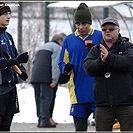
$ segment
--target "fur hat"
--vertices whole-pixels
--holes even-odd
[[[0,16],[5,13],[7,12],[11,12],[11,11],[10,7],[5,4],[4,2],[0,2]]]
[[[86,22],[90,24],[91,25],[92,24],[92,20],[90,10],[88,6],[84,3],[80,3],[80,4],[76,10],[74,14],[74,19],[75,23],[82,22]]]

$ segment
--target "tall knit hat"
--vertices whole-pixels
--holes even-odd
[[[8,5],[3,2],[0,2],[0,16],[5,13],[7,12],[11,12],[11,10],[9,6],[6,6]]]
[[[88,6],[84,3],[80,3],[80,4],[76,10],[74,14],[74,19],[75,23],[82,22],[86,22],[90,24],[91,25],[92,24],[92,20],[90,10]]]

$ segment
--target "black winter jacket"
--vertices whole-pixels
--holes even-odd
[[[133,74],[133,44],[129,43],[129,39],[122,37],[119,33],[119,37],[118,39],[111,48],[108,48],[104,41],[102,39],[101,41],[98,45],[93,47],[89,53],[84,61],[83,66],[85,70],[90,76],[94,76],[95,77],[94,88],[93,92],[94,90],[95,105],[98,106],[106,106],[125,105],[133,105]],[[108,49],[109,53],[105,63],[101,61],[100,54],[100,48],[99,44],[101,43],[102,44]],[[109,73],[105,78],[105,73],[106,75],[108,71]]]
[[[1,84],[14,83],[18,83],[18,78],[16,73],[12,67],[11,64],[12,64],[10,60],[7,59],[3,53],[3,51],[6,51],[12,58],[16,58],[18,54],[12,37],[7,31],[6,33],[6,27],[4,28],[0,27],[0,74],[1,72],[0,76],[0,80],[2,80],[2,83],[0,83]],[[21,65],[19,65],[19,67],[21,71],[25,71],[26,72],[24,67]]]

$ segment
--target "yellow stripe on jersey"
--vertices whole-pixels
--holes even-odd
[[[74,77],[74,73],[72,69],[69,83],[69,90],[70,98],[70,102],[71,104],[76,103],[77,103],[77,101],[74,88],[75,88],[74,81],[73,82]],[[69,54],[67,50],[65,50],[64,61],[65,63],[69,63]],[[71,88],[71,89],[70,90],[70,88]]]
[[[75,87],[73,79],[74,79],[74,72],[72,71],[70,78],[70,84],[69,88],[70,98],[70,103],[72,104],[77,103],[77,101],[75,93]],[[70,88],[71,88],[71,89],[70,90]]]

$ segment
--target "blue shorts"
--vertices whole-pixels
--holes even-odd
[[[77,104],[73,104],[71,105],[70,114],[72,116],[83,118],[88,118],[92,112],[93,113],[94,113],[95,116],[95,108],[94,103],[79,103]]]

